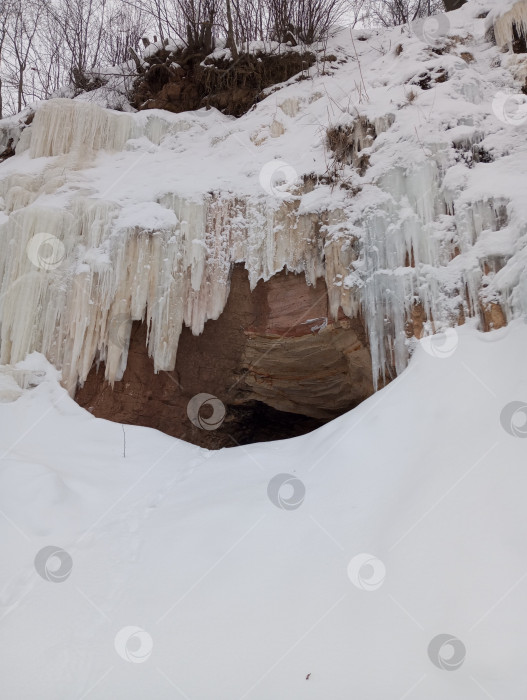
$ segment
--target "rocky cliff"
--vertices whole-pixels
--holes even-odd
[[[403,370],[419,339],[469,321],[485,332],[527,313],[527,229],[524,94],[527,55],[515,52],[507,37],[524,30],[518,8],[497,16],[483,0],[473,0],[456,12],[381,33],[345,30],[312,54],[318,58],[309,70],[263,92],[254,108],[237,119],[212,107],[176,114],[157,109],[120,113],[106,108],[107,86],[73,99],[58,98],[35,106],[34,120],[4,122],[2,139],[16,145],[16,154],[1,164],[0,275],[0,363],[16,363],[32,350],[42,351],[62,372],[63,383],[83,406],[106,418],[152,426],[203,445],[220,446],[303,432],[348,410]],[[200,429],[189,418],[188,402],[201,393],[216,397],[224,411],[217,430]]]

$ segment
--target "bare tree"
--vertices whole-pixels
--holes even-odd
[[[367,23],[374,25],[387,26],[396,26],[409,23],[420,17],[424,17],[444,11],[443,0],[369,0],[365,14]]]
[[[106,17],[107,0],[59,0],[59,2],[48,5],[48,12],[53,22],[60,28],[62,44],[67,54],[65,59],[69,65],[69,76],[72,82],[82,87],[87,72],[93,70],[97,65],[103,54],[103,45],[105,36],[104,25]]]
[[[148,20],[143,10],[126,4],[122,4],[112,9],[104,26],[103,35],[102,58],[105,64],[115,66],[126,62],[129,58],[129,51],[130,47],[136,50],[142,37],[148,33]]]
[[[29,2],[22,0],[16,0],[10,5],[10,10],[5,27],[3,61],[5,72],[4,82],[8,83],[15,91],[15,111],[21,111],[26,103],[27,72],[36,70],[36,60],[35,49],[37,42],[37,32],[45,7],[43,0],[33,0]],[[30,83],[34,83],[34,76],[31,76]]]
[[[331,27],[340,17],[346,8],[342,0],[270,0],[269,4],[270,22],[274,39],[281,42],[292,42],[310,44],[325,37]]]
[[[4,45],[7,38],[7,32],[14,6],[14,2],[3,2],[0,6],[0,119],[3,118],[3,96],[2,92],[3,84],[3,66],[2,62]]]
[[[326,37],[330,29],[340,18],[344,9],[343,3],[339,0],[300,0],[292,4],[293,14],[293,25],[301,42],[306,44],[310,44]]]
[[[137,51],[142,37],[150,36],[164,44],[173,39],[198,56],[213,51],[217,38],[223,39],[234,58],[249,50],[248,42],[273,40],[284,43],[309,45],[314,42],[327,39],[331,26],[340,21],[354,25],[358,23],[375,26],[390,26],[407,23],[416,18],[461,6],[466,0],[117,0],[0,0],[0,118],[6,113],[18,112],[33,99],[47,99],[60,88],[71,84],[75,90],[91,89],[102,82],[103,66],[125,64],[132,54],[136,67],[131,75],[127,66],[121,74],[131,81],[135,70],[140,74],[144,69]]]

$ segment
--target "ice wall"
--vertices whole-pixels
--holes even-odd
[[[27,131],[27,141],[23,141],[17,152],[21,151],[28,147],[32,158],[60,155],[77,151],[83,154],[103,149],[114,151],[122,150],[126,142],[133,134],[134,123],[130,115],[117,113],[102,109],[95,104],[85,103],[80,104],[72,100],[58,98],[43,103],[37,111],[34,120],[33,128]]]
[[[16,152],[33,162],[45,157],[43,170],[23,174],[11,172],[0,183],[5,212],[0,228],[0,364],[14,364],[36,349],[62,370],[64,384],[72,393],[86,378],[94,362],[105,362],[106,378],[112,383],[121,378],[126,366],[131,322],[138,319],[148,324],[148,347],[156,370],[173,370],[183,324],[199,335],[208,319],[218,319],[228,298],[230,273],[234,263],[245,263],[252,287],[284,268],[304,275],[309,286],[326,277],[331,314],[363,315],[369,334],[375,378],[386,378],[405,369],[411,347],[408,323],[414,308],[420,304],[427,319],[424,332],[432,332],[478,313],[484,288],[488,299],[498,299],[508,316],[518,313],[526,299],[517,290],[520,280],[527,287],[522,271],[503,280],[503,294],[493,285],[508,255],[489,256],[487,248],[477,251],[481,233],[506,227],[506,202],[488,200],[459,202],[449,186],[447,161],[441,148],[414,163],[411,169],[394,164],[358,192],[343,192],[337,199],[330,185],[300,186],[293,197],[271,200],[265,195],[210,192],[194,198],[167,191],[151,202],[140,203],[157,225],[128,224],[136,204],[111,201],[82,191],[68,191],[68,173],[88,167],[100,150],[118,156],[132,139],[148,139],[153,148],[166,134],[183,132],[191,127],[185,122],[164,121],[159,114],[149,117],[115,113],[90,104],[62,99],[41,104],[30,128],[26,129]],[[482,260],[490,261],[490,270],[483,269]]]

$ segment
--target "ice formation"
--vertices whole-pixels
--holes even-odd
[[[100,109],[96,104],[84,103],[81,108],[75,101],[62,98],[43,103],[36,112],[34,127],[31,131],[29,150],[32,158],[61,155],[75,151],[82,153],[102,150],[122,150],[127,140],[132,136],[133,122],[129,115],[115,113]]]
[[[519,35],[527,36],[527,0],[509,0],[495,9],[490,19],[493,23],[496,40],[499,46],[510,46],[514,39],[514,28]]]
[[[365,45],[361,79],[368,81],[369,102],[327,119],[336,98],[322,96],[333,79],[337,96],[358,76],[355,64],[329,78],[322,75],[308,85],[293,83],[237,121],[213,110],[177,115],[157,111],[123,114],[80,100],[56,99],[39,105],[32,125],[24,130],[15,157],[3,164],[0,179],[3,213],[0,222],[0,364],[14,364],[36,349],[62,370],[63,382],[70,392],[85,380],[94,362],[104,362],[108,381],[120,380],[126,366],[131,320],[141,320],[148,325],[148,346],[156,371],[174,369],[182,325],[199,334],[208,320],[219,318],[228,297],[232,264],[244,262],[252,287],[283,269],[303,274],[309,286],[325,277],[332,314],[363,315],[369,336],[374,376],[382,380],[404,370],[412,347],[412,312],[422,309],[425,334],[478,315],[490,303],[499,304],[507,320],[527,312],[527,248],[523,166],[512,160],[524,142],[518,125],[501,125],[489,107],[503,75],[494,83],[458,56],[448,56],[449,71],[457,80],[443,81],[409,105],[402,68],[391,79],[388,68],[395,59]],[[353,148],[368,158],[364,174],[358,175],[353,162],[337,164],[337,177],[322,178],[328,171],[327,129],[341,123],[353,133]],[[420,39],[410,35],[406,42],[407,78],[446,59],[426,51]],[[280,162],[295,163],[296,181],[262,188],[257,173],[266,162],[280,175]],[[493,154],[480,163],[474,161],[485,146]],[[367,122],[375,126],[375,138],[363,128]],[[347,55],[337,42],[334,52]],[[394,95],[387,104],[388,86]]]

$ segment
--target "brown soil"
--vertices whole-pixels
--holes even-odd
[[[283,82],[309,68],[315,61],[315,55],[309,52],[299,53],[294,51],[277,55],[261,54],[242,54],[236,60],[212,59],[203,53],[186,49],[175,52],[161,50],[147,60],[148,68],[136,81],[130,103],[139,110],[158,108],[177,113],[207,107],[214,107],[226,114],[240,117],[265,96],[263,91],[267,88]]]

